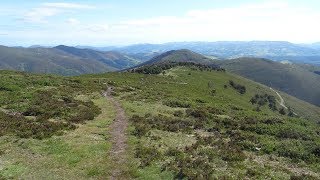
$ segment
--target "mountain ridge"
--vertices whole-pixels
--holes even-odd
[[[290,42],[284,41],[227,41],[207,42],[172,42],[160,44],[138,44],[115,48],[114,50],[129,54],[161,53],[171,50],[188,49],[201,54],[209,56],[213,56],[217,57],[221,59],[230,59],[242,57],[255,57],[266,58],[277,61],[287,60],[291,60],[295,62],[302,63],[308,63],[320,65],[320,50],[301,44],[295,44]]]
[[[112,51],[104,52],[95,51],[90,49],[80,49],[67,46],[61,45],[52,48],[44,47],[34,47],[30,48],[14,47],[0,46],[0,69],[16,70],[21,71],[40,73],[67,75],[77,75],[91,73],[100,73],[110,71],[114,71],[126,68],[138,63],[138,60],[135,59],[121,53]]]

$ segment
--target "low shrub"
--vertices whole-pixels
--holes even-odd
[[[241,94],[245,94],[246,92],[246,87],[242,85],[238,84],[237,85],[234,81],[230,80],[229,83],[230,86],[236,90]]]
[[[143,145],[139,143],[136,148],[135,151],[135,157],[140,159],[140,167],[144,167],[149,165],[153,163],[153,162],[162,158],[163,156],[158,150],[157,148],[153,147],[149,147],[143,146]]]
[[[181,107],[179,108],[190,108],[191,106],[191,104],[187,102],[182,101],[173,99],[169,100],[167,100],[163,102],[164,105],[175,108]]]

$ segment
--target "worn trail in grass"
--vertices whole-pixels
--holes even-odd
[[[123,109],[118,101],[113,98],[111,94],[112,93],[112,89],[110,86],[107,91],[107,92],[104,93],[105,97],[113,104],[116,112],[116,116],[114,122],[109,126],[112,144],[112,147],[110,152],[110,156],[114,164],[113,168],[111,171],[110,179],[121,179],[124,173],[121,167],[126,163],[125,151],[127,147],[127,140],[126,133],[125,135],[128,126],[128,122],[125,113],[124,109]]]

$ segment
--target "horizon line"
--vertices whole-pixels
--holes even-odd
[[[228,40],[224,41],[218,40],[220,41],[172,41],[160,43],[144,42],[138,43],[134,43],[118,45],[100,45],[80,44],[76,44],[72,45],[67,43],[65,45],[64,43],[51,45],[47,44],[43,44],[23,45],[10,45],[0,44],[0,46],[13,47],[31,48],[34,46],[45,47],[50,48],[60,46],[79,47],[83,46],[84,47],[104,48],[110,47],[111,48],[117,48],[130,46],[139,45],[160,45],[178,43],[213,43],[226,42],[224,43],[232,42],[236,43],[257,42],[277,42],[288,43],[298,45],[310,45],[320,43],[320,41],[316,41],[307,43],[300,43],[282,40],[247,40],[249,41],[242,40],[244,41],[238,40],[234,40],[236,41]]]

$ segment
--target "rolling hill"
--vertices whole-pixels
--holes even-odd
[[[247,78],[274,88],[280,90],[298,98],[316,105],[320,107],[320,76],[315,73],[319,68],[315,66],[307,65],[285,64],[264,59],[250,58],[240,58],[232,60],[220,61],[217,63],[229,71],[240,75]]]
[[[93,59],[101,62],[109,66],[119,70],[126,68],[128,68],[138,63],[139,61],[123,54],[119,53],[120,52],[110,51],[102,52],[89,49],[80,49],[78,48],[61,45],[53,48],[58,49],[72,55],[83,58],[88,59]]]
[[[265,59],[253,58],[241,58],[230,60],[215,60],[189,50],[172,50],[157,56],[135,67],[136,68],[142,66],[148,66],[156,64],[162,64],[170,62],[190,62],[198,64],[207,65],[214,67],[220,67],[229,71],[265,85],[287,93],[300,99],[318,106],[320,105],[320,82],[320,67],[304,64],[282,63]],[[150,72],[146,69],[144,69],[145,72]]]
[[[197,53],[191,51],[186,49],[181,49],[183,50],[172,50],[156,56],[150,60],[138,65],[139,66],[150,65],[157,64],[161,64],[171,62],[189,62],[201,64],[206,65],[210,65],[214,66],[214,60]]]
[[[92,73],[97,73],[120,70],[134,65],[138,62],[134,59],[120,53],[111,51],[107,52],[100,52],[92,50],[85,49],[81,49],[65,46],[59,46],[52,48],[34,47],[36,48],[19,48],[0,46],[0,69],[7,70],[14,70],[30,72],[41,73],[53,74],[68,75],[76,75]]]
[[[46,48],[14,48],[2,46],[0,48],[0,69],[16,70],[29,72],[44,73],[52,74],[71,75],[77,75],[87,73],[96,73],[114,70],[113,68],[109,67],[98,61],[90,59],[85,59],[74,56],[71,56],[68,54],[56,49]]]
[[[182,61],[185,65],[175,66],[155,74],[147,74],[128,72],[116,72],[68,77],[24,73],[22,72],[0,71],[0,163],[0,179],[44,179],[49,176],[58,179],[106,179],[115,171],[120,179],[233,179],[234,177],[242,179],[263,179],[270,177],[277,179],[320,179],[319,124],[320,108],[305,102],[279,91],[273,91],[268,87],[237,75],[194,63]],[[118,147],[122,147],[123,152],[115,151]],[[172,62],[165,58],[164,65]],[[150,64],[151,68],[160,64]]]

